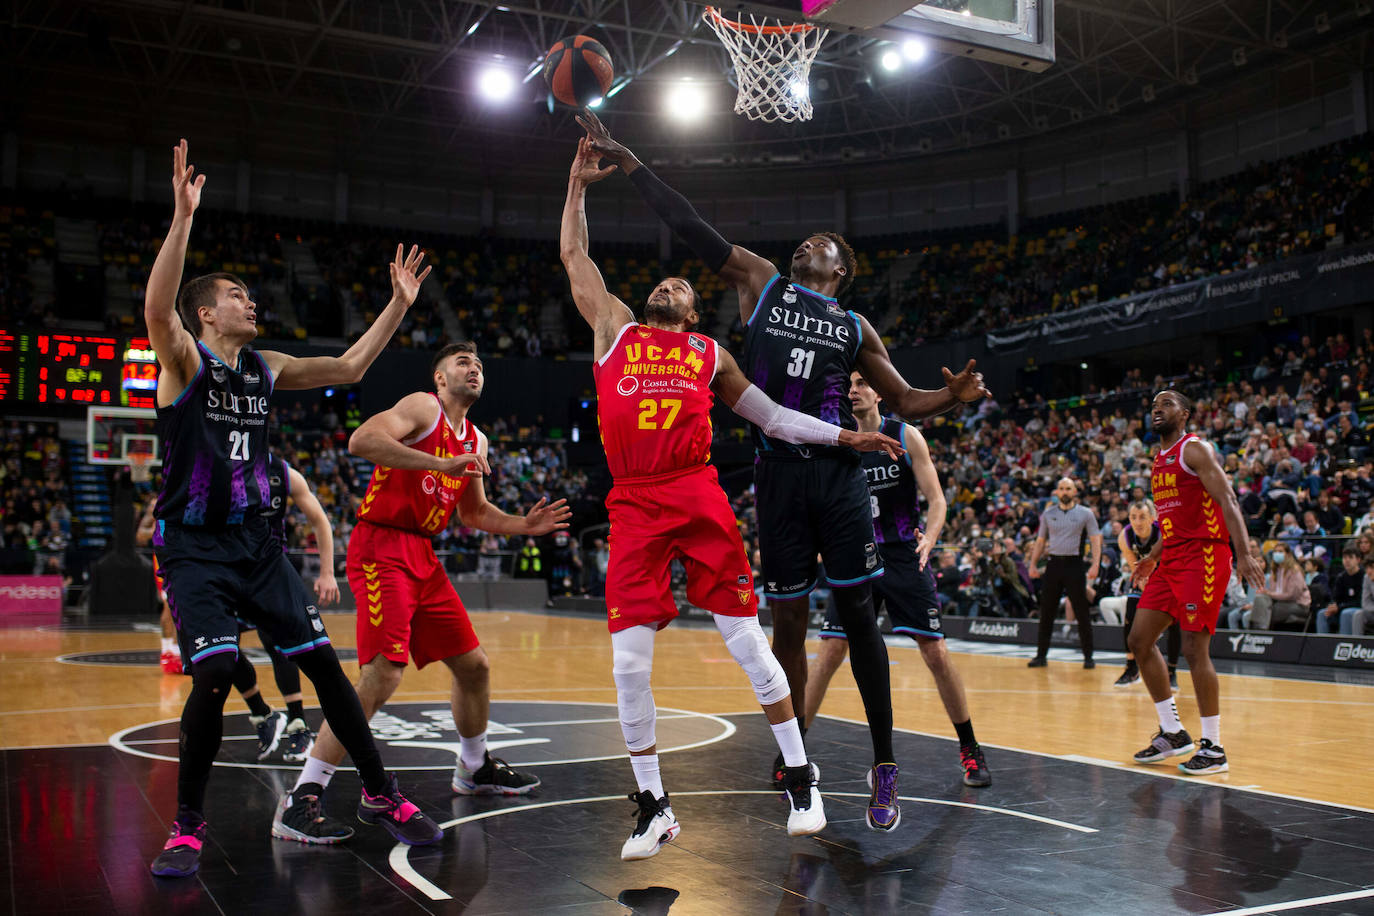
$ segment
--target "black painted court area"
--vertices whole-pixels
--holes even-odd
[[[210,827],[199,876],[176,880],[153,879],[147,871],[174,812],[176,766],[157,757],[175,754],[175,723],[155,724],[123,734],[123,749],[106,746],[3,751],[5,789],[0,858],[0,906],[16,913],[647,913],[1207,913],[1272,906],[1374,888],[1374,814],[988,747],[994,784],[983,791],[962,787],[954,742],[920,735],[898,734],[904,814],[896,832],[879,835],[864,826],[868,732],[860,725],[823,718],[807,738],[812,757],[820,765],[830,825],[820,837],[792,839],[785,834],[786,804],[765,784],[775,745],[761,715],[712,717],[663,712],[660,746],[702,745],[662,755],[665,780],[684,830],[678,840],[650,861],[621,863],[618,850],[633,825],[632,782],[611,705],[493,703],[495,752],[516,764],[532,764],[545,783],[534,796],[516,800],[455,798],[448,788],[454,735],[443,703],[398,703],[374,728],[412,801],[451,826],[442,844],[399,855],[382,830],[364,827],[346,847],[307,847],[270,839],[268,829],[279,792],[295,778],[288,768],[216,767],[207,808]],[[253,763],[246,719],[238,714],[227,719],[223,763]],[[352,773],[340,773],[331,789],[330,811],[351,815],[359,784]],[[1374,896],[1293,909],[1301,913],[1374,913]]]

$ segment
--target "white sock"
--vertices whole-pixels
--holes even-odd
[[[338,766],[326,762],[312,756],[307,758],[293,790],[307,783],[316,783],[323,787],[328,785]]]
[[[161,637],[161,652],[175,654],[179,655],[179,647],[174,637]]]
[[[807,761],[805,750],[797,719],[794,717],[782,723],[770,725],[778,745],[783,755],[785,765],[789,767],[806,765]]]
[[[1171,698],[1154,704],[1156,709],[1161,729],[1167,733],[1175,733],[1183,729],[1179,719],[1175,700]]]
[[[476,771],[484,765],[487,745],[487,734],[485,730],[478,735],[471,737],[465,737],[460,734],[460,761],[464,767],[471,771]]]
[[[638,786],[640,791],[648,791],[652,793],[654,799],[661,799],[666,793],[662,783],[659,764],[659,758],[657,754],[632,756],[630,758]]]
[[[1201,717],[1201,723],[1202,737],[1210,742],[1217,747],[1221,747],[1220,736],[1220,715],[1214,716],[1205,716]]]

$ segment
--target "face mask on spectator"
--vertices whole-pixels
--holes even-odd
[[[1276,564],[1281,564],[1285,557],[1285,553],[1282,551],[1273,551],[1270,556],[1272,561]]]

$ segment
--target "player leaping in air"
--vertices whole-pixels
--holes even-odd
[[[857,433],[778,405],[746,379],[733,358],[711,338],[691,331],[698,321],[697,295],[688,281],[673,276],[660,281],[647,300],[642,324],[622,301],[610,293],[589,254],[584,190],[614,169],[599,169],[590,142],[583,138],[572,166],[561,231],[561,252],[577,308],[593,329],[599,429],[615,485],[606,501],[611,527],[606,593],[620,721],[639,789],[631,798],[638,806],[637,824],[620,852],[624,860],[653,857],[680,830],[663,787],[656,750],[655,707],[650,685],[655,634],[678,614],[670,589],[670,562],[680,559],[688,574],[687,594],[692,604],[711,611],[731,655],[747,674],[771,726],[784,760],[783,781],[791,807],[787,830],[793,837],[817,833],[826,826],[816,767],[807,760],[787,681],[758,623],[753,578],[733,512],[709,461],[712,435],[709,413],[714,395],[779,441],[902,454],[899,443],[878,433]]]
[[[644,199],[708,266],[735,286],[746,331],[744,370],[749,380],[774,401],[847,429],[857,429],[848,395],[851,371],[858,369],[895,414],[910,421],[928,418],[988,394],[972,360],[957,376],[944,368],[945,389],[912,389],[895,369],[880,338],[868,320],[839,306],[837,298],[853,280],[856,258],[838,233],[824,232],[807,237],[794,252],[789,279],[784,280],[770,260],[728,242],[681,197],[610,136],[594,115],[587,111],[581,120],[596,153],[620,166]],[[817,584],[817,555],[822,557],[838,618],[848,637],[852,669],[869,722],[874,755],[867,820],[871,829],[892,830],[899,822],[888,656],[876,618],[869,582],[884,573],[873,531],[867,482],[857,454],[843,443],[819,447],[789,443],[755,424],[756,494],[762,569],[774,622],[774,652],[788,676],[795,710],[803,713],[807,668],[805,649],[809,593]]]

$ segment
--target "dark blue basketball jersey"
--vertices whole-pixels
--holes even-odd
[[[779,404],[850,430],[856,429],[849,398],[850,374],[855,366],[862,338],[861,324],[857,315],[838,306],[837,301],[775,275],[763,290],[746,329],[744,371],[751,382]],[[853,452],[841,446],[795,445],[765,436],[756,426],[752,433],[758,453],[804,457]]]
[[[268,459],[268,473],[269,497],[258,512],[268,523],[271,535],[284,552],[287,547],[286,531],[287,503],[290,488],[289,465],[282,458],[274,456]]]
[[[268,466],[268,412],[274,382],[266,363],[248,346],[241,350],[237,367],[229,367],[198,341],[200,365],[194,378],[171,406],[157,408],[157,423],[163,446],[163,482],[155,513],[159,521],[210,529],[237,525],[254,516],[271,499]]]
[[[1149,554],[1160,535],[1160,530],[1158,522],[1153,522],[1150,533],[1146,538],[1142,539],[1137,536],[1133,527],[1127,524],[1124,530],[1125,537],[1127,545],[1135,552],[1138,558],[1142,559]]]
[[[920,527],[919,490],[908,453],[895,461],[882,451],[863,453],[861,457],[869,488],[875,539],[878,544],[890,544],[916,540]],[[887,418],[882,421],[879,432],[899,442],[904,443],[905,424],[897,418]]]

